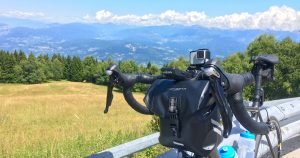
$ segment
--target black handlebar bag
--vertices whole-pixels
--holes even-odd
[[[162,79],[160,80],[156,80],[150,87],[144,100],[150,111],[151,111],[160,118],[160,134],[159,141],[162,145],[173,148],[190,151],[198,155],[202,156],[208,155],[212,150],[218,146],[222,139],[222,127],[220,124],[220,115],[214,98],[211,92],[210,84],[208,80],[193,80],[179,81]]]

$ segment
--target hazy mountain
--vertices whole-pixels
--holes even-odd
[[[66,55],[77,55],[84,57],[91,54],[99,59],[106,59],[111,56],[114,60],[130,59],[134,59],[141,63],[145,63],[149,61],[159,64],[162,64],[181,55],[187,56],[189,51],[200,48],[208,48],[213,52],[213,56],[218,56],[225,57],[234,52],[240,51],[244,51],[249,43],[257,36],[264,33],[272,34],[279,39],[289,37],[296,41],[300,41],[300,32],[294,32],[273,31],[253,30],[226,30],[211,28],[207,28],[196,26],[181,26],[177,25],[163,26],[132,26],[109,24],[84,24],[80,23],[62,24],[47,24],[34,21],[29,21],[23,20],[19,21],[15,19],[9,20],[0,18],[0,49],[9,50],[23,50],[27,52],[33,52],[37,54],[42,53],[49,53],[47,54],[60,53]]]

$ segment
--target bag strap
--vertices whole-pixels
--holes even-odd
[[[178,138],[180,137],[180,129],[179,112],[179,107],[178,109],[179,105],[178,106],[179,102],[179,99],[176,97],[170,97],[169,100],[169,111],[168,109],[170,124],[170,129],[173,135],[174,136]]]

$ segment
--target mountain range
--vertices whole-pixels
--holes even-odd
[[[36,54],[47,53],[50,55],[54,53],[59,53],[65,55],[76,55],[82,57],[91,55],[100,60],[105,60],[110,57],[116,61],[122,60],[133,59],[140,63],[152,62],[161,65],[174,59],[181,55],[187,57],[189,51],[201,48],[207,48],[211,50],[213,57],[225,57],[237,51],[245,51],[249,43],[262,34],[269,34],[273,35],[278,39],[289,37],[295,41],[300,42],[300,32],[275,31],[269,30],[238,30],[226,29],[208,28],[197,26],[167,25],[163,26],[136,26],[112,24],[100,24],[78,23],[59,24],[55,23],[50,24],[41,22],[21,19],[3,18],[0,17],[0,49],[9,51],[18,50],[22,50],[28,53],[32,52]]]

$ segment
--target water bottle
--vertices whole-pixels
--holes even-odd
[[[255,144],[255,135],[249,132],[250,131],[240,132],[240,137],[238,141],[238,157],[243,158],[254,158],[255,152],[254,154]]]
[[[231,146],[222,146],[219,150],[219,154],[221,158],[238,158],[238,157],[233,147]]]

